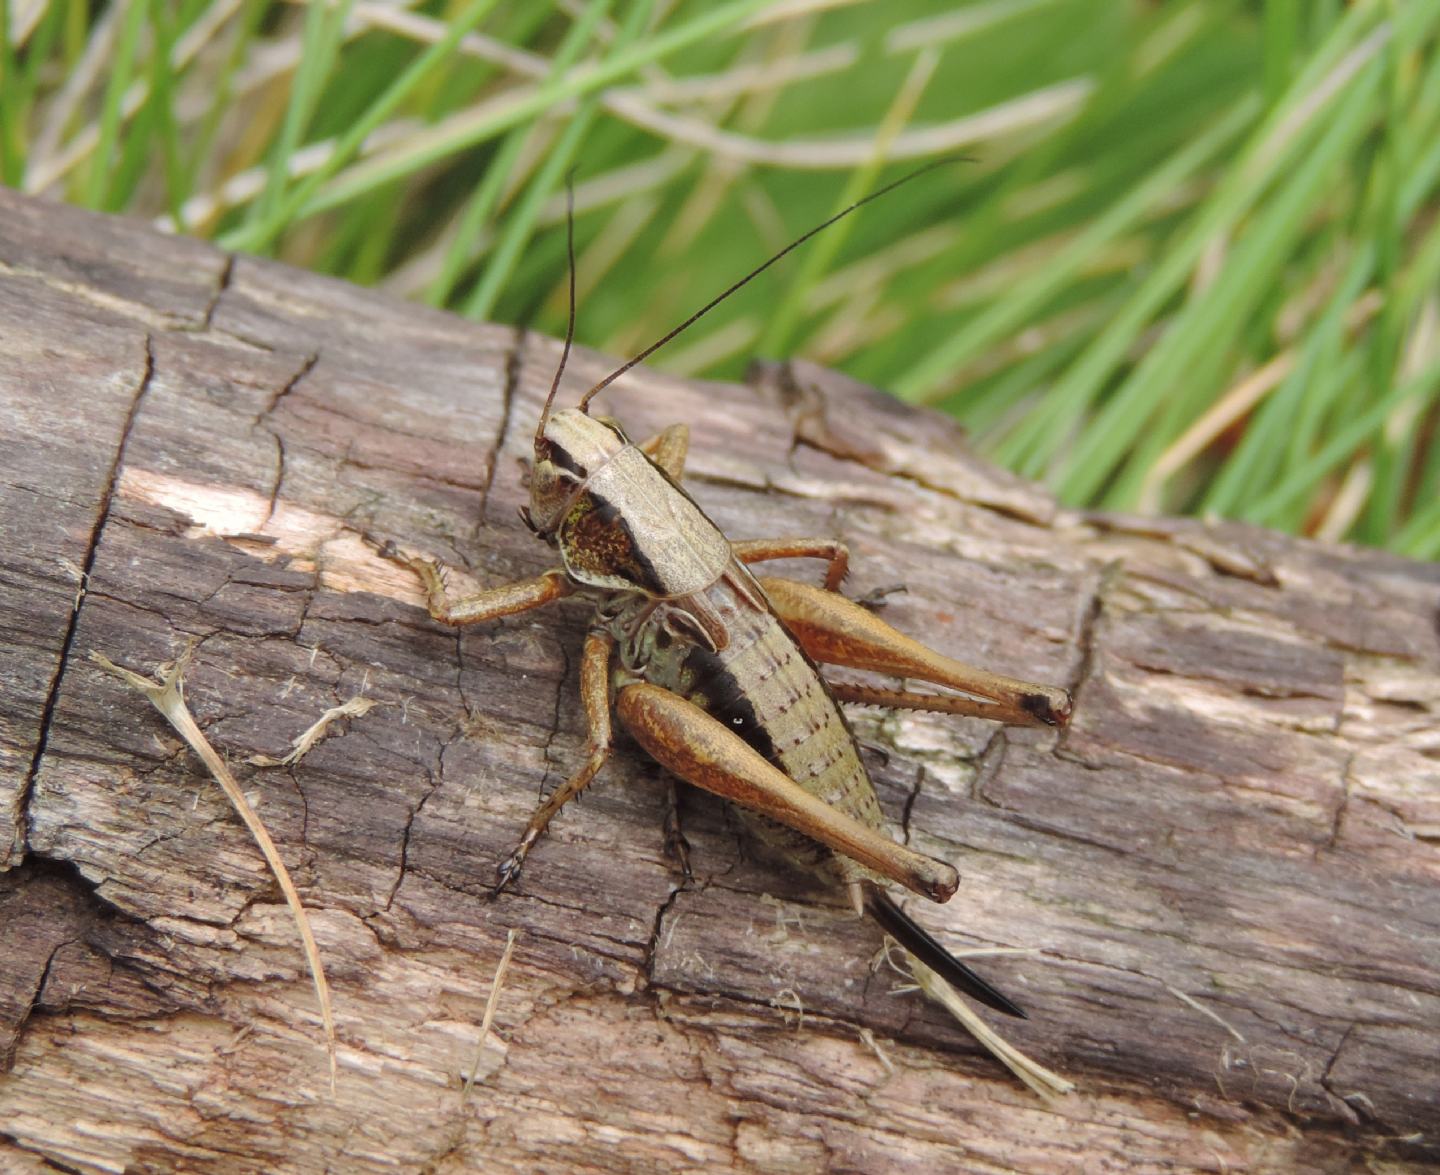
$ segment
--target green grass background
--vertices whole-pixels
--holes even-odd
[[[657,366],[686,374],[736,376],[751,357],[804,355],[958,417],[985,454],[1050,484],[1068,504],[1228,517],[1440,558],[1440,52],[1440,4],[1415,0],[1129,0],[866,0],[632,0],[262,3],[245,0],[0,1],[0,179],[26,190],[127,214],[484,318],[564,331],[563,177],[576,169],[581,341],[620,356],[635,351],[780,245],[853,199],[940,153],[966,154],[829,230],[656,356]]]

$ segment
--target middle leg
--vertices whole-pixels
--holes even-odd
[[[639,448],[650,457],[677,483],[681,481],[688,452],[689,430],[686,424],[677,424],[671,426],[640,444]]]
[[[796,538],[792,539],[766,539],[732,542],[731,546],[736,557],[744,564],[788,558],[821,558],[829,561],[824,586],[827,592],[837,592],[848,570],[849,553],[846,544],[838,540],[815,538]]]
[[[680,871],[687,881],[693,878],[689,858],[689,843],[683,832],[681,820],[679,784],[672,777],[668,782],[667,799],[664,823],[664,854]]]
[[[610,717],[609,692],[609,664],[614,642],[608,634],[593,632],[587,636],[582,657],[580,677],[581,697],[589,731],[587,759],[583,766],[544,800],[532,816],[518,845],[497,867],[497,881],[492,892],[497,895],[517,877],[527,854],[561,808],[590,784],[608,757],[613,739]]]

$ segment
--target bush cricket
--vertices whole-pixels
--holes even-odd
[[[570,315],[565,345],[536,429],[529,506],[520,513],[532,532],[559,552],[560,566],[531,578],[450,601],[438,565],[381,543],[382,555],[412,569],[423,585],[431,617],[450,626],[483,623],[577,595],[594,604],[581,662],[580,691],[589,731],[585,764],[538,806],[513,852],[498,866],[497,892],[510,884],[553,817],[594,780],[612,750],[612,711],[643,749],[677,778],[730,800],[750,828],[796,863],[844,887],[857,914],[868,914],[911,955],[952,985],[992,1008],[1017,1016],[1025,1013],[931,937],[894,902],[885,887],[895,883],[939,903],[949,900],[959,885],[956,869],[893,840],[840,703],[905,707],[1026,724],[1064,725],[1072,704],[1065,690],[999,676],[951,660],[904,635],[837,591],[849,565],[847,547],[831,538],[800,538],[730,542],[681,487],[688,443],[688,428],[679,423],[637,446],[614,421],[589,415],[589,402],[601,391],[793,249],[851,212],[949,159],[929,165],[879,189],[797,239],[591,388],[569,409],[554,406],[573,340],[575,319],[573,213],[569,223]],[[954,695],[825,682],[817,664],[848,666],[949,687]],[[805,556],[826,561],[824,587],[752,575],[751,564]]]

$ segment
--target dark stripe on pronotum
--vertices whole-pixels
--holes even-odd
[[[552,439],[548,439],[546,457],[554,465],[578,478],[584,478],[589,472],[580,468],[570,453]]]
[[[596,549],[609,549],[610,555],[611,571],[624,573],[626,578],[636,585],[663,592],[666,586],[661,579],[654,564],[645,552],[623,512],[610,500],[592,490],[585,494],[592,506],[590,525],[596,528],[600,537]]]

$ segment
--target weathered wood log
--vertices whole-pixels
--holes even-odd
[[[573,670],[586,616],[573,604],[456,635],[428,620],[409,575],[373,556],[361,531],[389,536],[492,582],[539,572],[551,556],[517,521],[530,433],[557,347],[134,226],[0,193],[0,504],[2,665],[0,775],[0,1166],[7,1170],[656,1170],[1345,1169],[1364,1156],[1434,1159],[1440,1134],[1440,568],[1233,526],[1081,515],[968,455],[953,426],[803,364],[765,369],[748,386],[714,387],[638,371],[609,401],[634,434],[688,420],[694,493],[730,535],[835,534],[852,545],[854,593],[900,582],[887,618],[953,656],[1076,691],[1074,726],[1060,737],[933,715],[855,711],[883,802],[913,843],[960,866],[961,894],[918,915],[956,948],[1026,948],[980,964],[1033,1018],[1003,1027],[1025,1050],[1078,1081],[1080,1093],[1046,1106],[873,958],[880,941],[825,890],[758,854],[719,805],[694,795],[685,804],[695,881],[686,886],[662,857],[660,771],[629,748],[535,850],[516,892],[487,901],[488,884],[540,793],[576,765],[583,737]],[[332,1099],[316,1009],[293,928],[256,849],[196,761],[144,701],[86,660],[93,649],[142,672],[192,646],[187,698],[209,736],[235,763],[305,895],[333,984],[340,1036],[339,1090]],[[325,709],[360,693],[384,703],[286,770],[245,767],[249,755],[276,756]],[[509,929],[522,933],[489,1046],[480,1052],[477,1025]],[[457,1081],[479,1054],[481,1084],[462,1104]],[[582,353],[573,386],[605,366]]]

